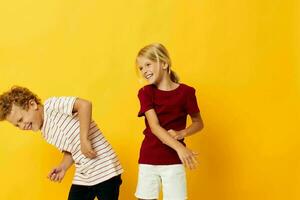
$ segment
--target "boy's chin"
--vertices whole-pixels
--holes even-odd
[[[41,129],[36,128],[32,128],[31,131],[36,132],[37,132]]]

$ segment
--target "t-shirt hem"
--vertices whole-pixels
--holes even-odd
[[[73,180],[72,184],[74,185],[89,186],[97,185],[98,184],[108,180],[123,173],[124,171],[125,170],[121,169],[117,171],[116,172],[109,175],[103,179],[96,181],[90,182],[92,183],[83,183],[80,181],[75,181]]]

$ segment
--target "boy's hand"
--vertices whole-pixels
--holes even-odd
[[[88,139],[81,139],[80,142],[81,147],[81,151],[86,157],[91,159],[96,157],[97,154],[96,153],[92,148],[91,143]]]
[[[183,139],[185,137],[185,133],[184,130],[178,131],[176,131],[172,129],[168,130],[168,132],[174,139],[179,140]]]
[[[54,182],[58,182],[60,183],[64,177],[64,176],[66,172],[66,171],[62,166],[58,166],[51,170],[47,177],[49,179]]]
[[[198,163],[196,157],[198,154],[194,152],[193,152],[189,149],[182,145],[177,151],[177,153],[181,161],[187,168],[191,169],[195,169]]]

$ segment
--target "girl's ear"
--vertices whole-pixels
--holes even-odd
[[[163,63],[163,69],[168,69],[168,67],[169,67],[167,63]]]

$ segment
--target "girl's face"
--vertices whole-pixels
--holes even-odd
[[[159,65],[155,60],[155,62],[145,57],[140,57],[137,59],[138,67],[143,77],[147,80],[149,84],[158,84],[162,80],[164,72],[166,71],[165,68],[166,68],[164,64],[163,63],[159,63]]]

